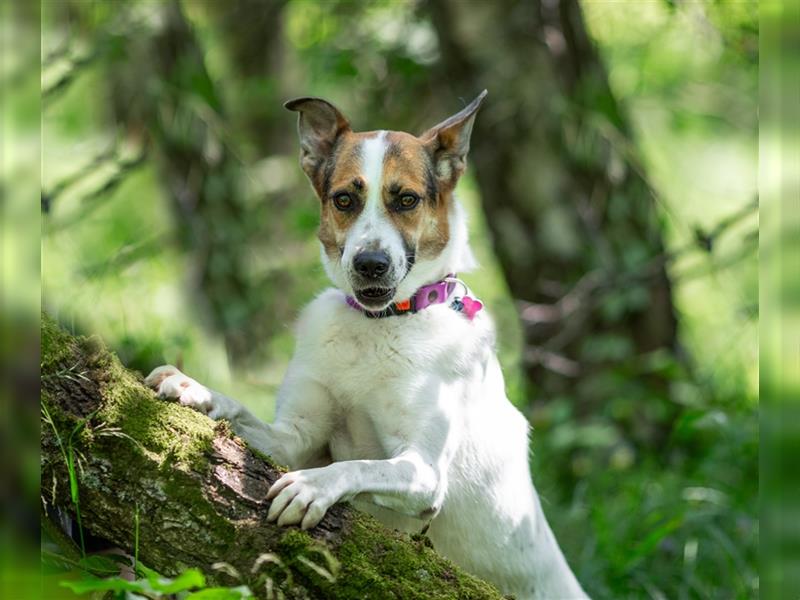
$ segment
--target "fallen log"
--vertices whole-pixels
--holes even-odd
[[[43,314],[41,333],[41,399],[43,407],[41,434],[42,497],[47,507],[58,507],[76,516],[67,464],[72,459],[83,529],[132,553],[137,538],[139,561],[165,575],[175,575],[192,566],[201,570],[211,585],[247,585],[259,597],[267,597],[268,586],[288,598],[502,599],[492,586],[466,573],[434,552],[426,538],[390,531],[369,516],[345,504],[335,505],[319,525],[306,533],[295,527],[281,528],[267,521],[267,490],[283,471],[268,458],[247,447],[226,425],[172,402],[160,400],[142,384],[141,376],[125,369],[97,338],[73,337]]]

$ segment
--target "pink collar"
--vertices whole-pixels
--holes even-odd
[[[433,305],[447,303],[450,299],[459,283],[463,286],[466,292],[466,286],[456,278],[455,274],[448,274],[443,280],[420,287],[410,298],[392,304],[380,311],[370,311],[362,306],[350,295],[346,296],[345,301],[350,307],[361,312],[369,318],[382,318],[394,316],[413,314]],[[461,297],[454,297],[449,307],[459,312],[463,312],[467,318],[471,321],[484,305],[478,300],[465,295]]]

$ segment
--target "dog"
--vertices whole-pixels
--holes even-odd
[[[246,443],[292,468],[270,488],[268,518],[281,526],[315,527],[334,503],[349,500],[388,526],[412,533],[426,532],[436,550],[460,566],[519,599],[569,600],[587,597],[569,567],[546,520],[529,472],[529,423],[506,397],[503,375],[495,352],[495,328],[483,305],[455,275],[476,266],[468,243],[465,213],[453,193],[465,167],[475,115],[486,96],[486,90],[461,111],[418,136],[396,131],[354,132],[341,112],[324,99],[305,97],[286,102],[285,107],[299,113],[300,163],[320,201],[321,260],[334,287],[323,292],[302,311],[296,326],[296,348],[277,396],[275,423],[265,424],[234,400],[211,390],[167,364],[154,370],[145,381],[163,397],[175,399],[216,419],[227,419]]]

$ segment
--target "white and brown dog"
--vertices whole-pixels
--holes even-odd
[[[519,598],[561,600],[587,598],[566,562],[546,520],[529,474],[528,422],[506,397],[503,377],[495,352],[495,330],[488,314],[454,274],[474,267],[463,210],[452,193],[465,166],[474,117],[485,96],[485,91],[465,109],[419,136],[393,131],[352,132],[347,119],[329,102],[312,97],[288,101],[286,108],[299,112],[301,164],[321,202],[321,259],[335,287],[324,291],[304,309],[296,328],[296,349],[277,397],[277,414],[274,424],[262,423],[237,402],[206,388],[171,366],[158,367],[146,379],[163,397],[176,398],[216,419],[228,419],[235,431],[251,445],[293,468],[271,487],[269,518],[281,525],[315,526],[335,502],[350,500],[391,527],[415,533],[425,529],[435,548],[461,566]]]

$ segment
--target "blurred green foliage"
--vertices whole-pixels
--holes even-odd
[[[43,293],[45,309],[71,329],[99,334],[132,367],[144,372],[163,362],[177,364],[194,377],[237,398],[266,420],[272,419],[274,395],[292,350],[291,322],[298,309],[327,284],[318,260],[316,201],[296,162],[295,119],[279,105],[291,96],[316,95],[333,99],[361,130],[382,127],[419,132],[458,108],[431,73],[440,59],[439,41],[425,2],[264,2],[275,14],[268,28],[249,31],[245,0],[236,4],[243,11],[237,19],[211,0],[185,0],[180,4],[206,75],[172,82],[175,112],[147,114],[148,103],[165,92],[150,74],[145,43],[164,27],[164,3],[59,2],[43,4]],[[594,598],[750,598],[757,595],[757,280],[755,215],[748,211],[716,237],[715,227],[756,198],[757,9],[755,2],[586,2],[582,4],[585,22],[604,59],[612,91],[628,112],[642,164],[637,165],[655,191],[667,250],[678,255],[668,264],[688,369],[660,351],[603,371],[584,386],[613,400],[585,415],[569,393],[530,404],[521,373],[522,337],[516,308],[493,252],[473,175],[467,174],[458,191],[469,212],[472,242],[482,268],[465,276],[496,317],[510,397],[532,420],[533,475],[556,534],[581,581]],[[239,196],[225,239],[241,270],[243,304],[228,306],[236,323],[258,323],[259,343],[245,356],[236,356],[207,310],[203,289],[195,279],[198,256],[163,177],[164,158],[147,134],[155,125],[175,127],[182,114],[192,134],[212,175],[216,156],[229,155]],[[612,334],[582,340],[581,353],[587,360],[612,363],[630,356],[630,339]],[[608,316],[637,301],[635,290],[620,286],[605,297],[601,309]],[[652,374],[669,381],[668,400],[654,402],[645,381]],[[651,423],[669,423],[665,439],[651,437]],[[502,102],[503,90],[490,90],[489,102]],[[639,265],[636,247],[625,258]]]
[[[39,52],[38,3],[23,3],[0,0],[0,140],[0,232],[2,264],[0,268],[0,417],[0,452],[14,459],[3,461],[0,475],[0,597],[34,598],[39,593],[38,532],[39,461],[38,420],[38,353],[39,254],[38,158],[40,153]]]
[[[797,529],[788,525],[800,522],[800,480],[796,475],[793,458],[800,450],[800,348],[797,341],[800,330],[800,181],[800,89],[795,83],[800,79],[800,55],[794,51],[800,30],[800,4],[788,2],[760,4],[759,50],[761,59],[759,84],[760,102],[759,122],[760,138],[759,171],[762,208],[759,215],[762,239],[759,249],[761,314],[759,328],[761,445],[760,449],[761,549],[761,597],[774,599],[800,596],[800,547]]]

